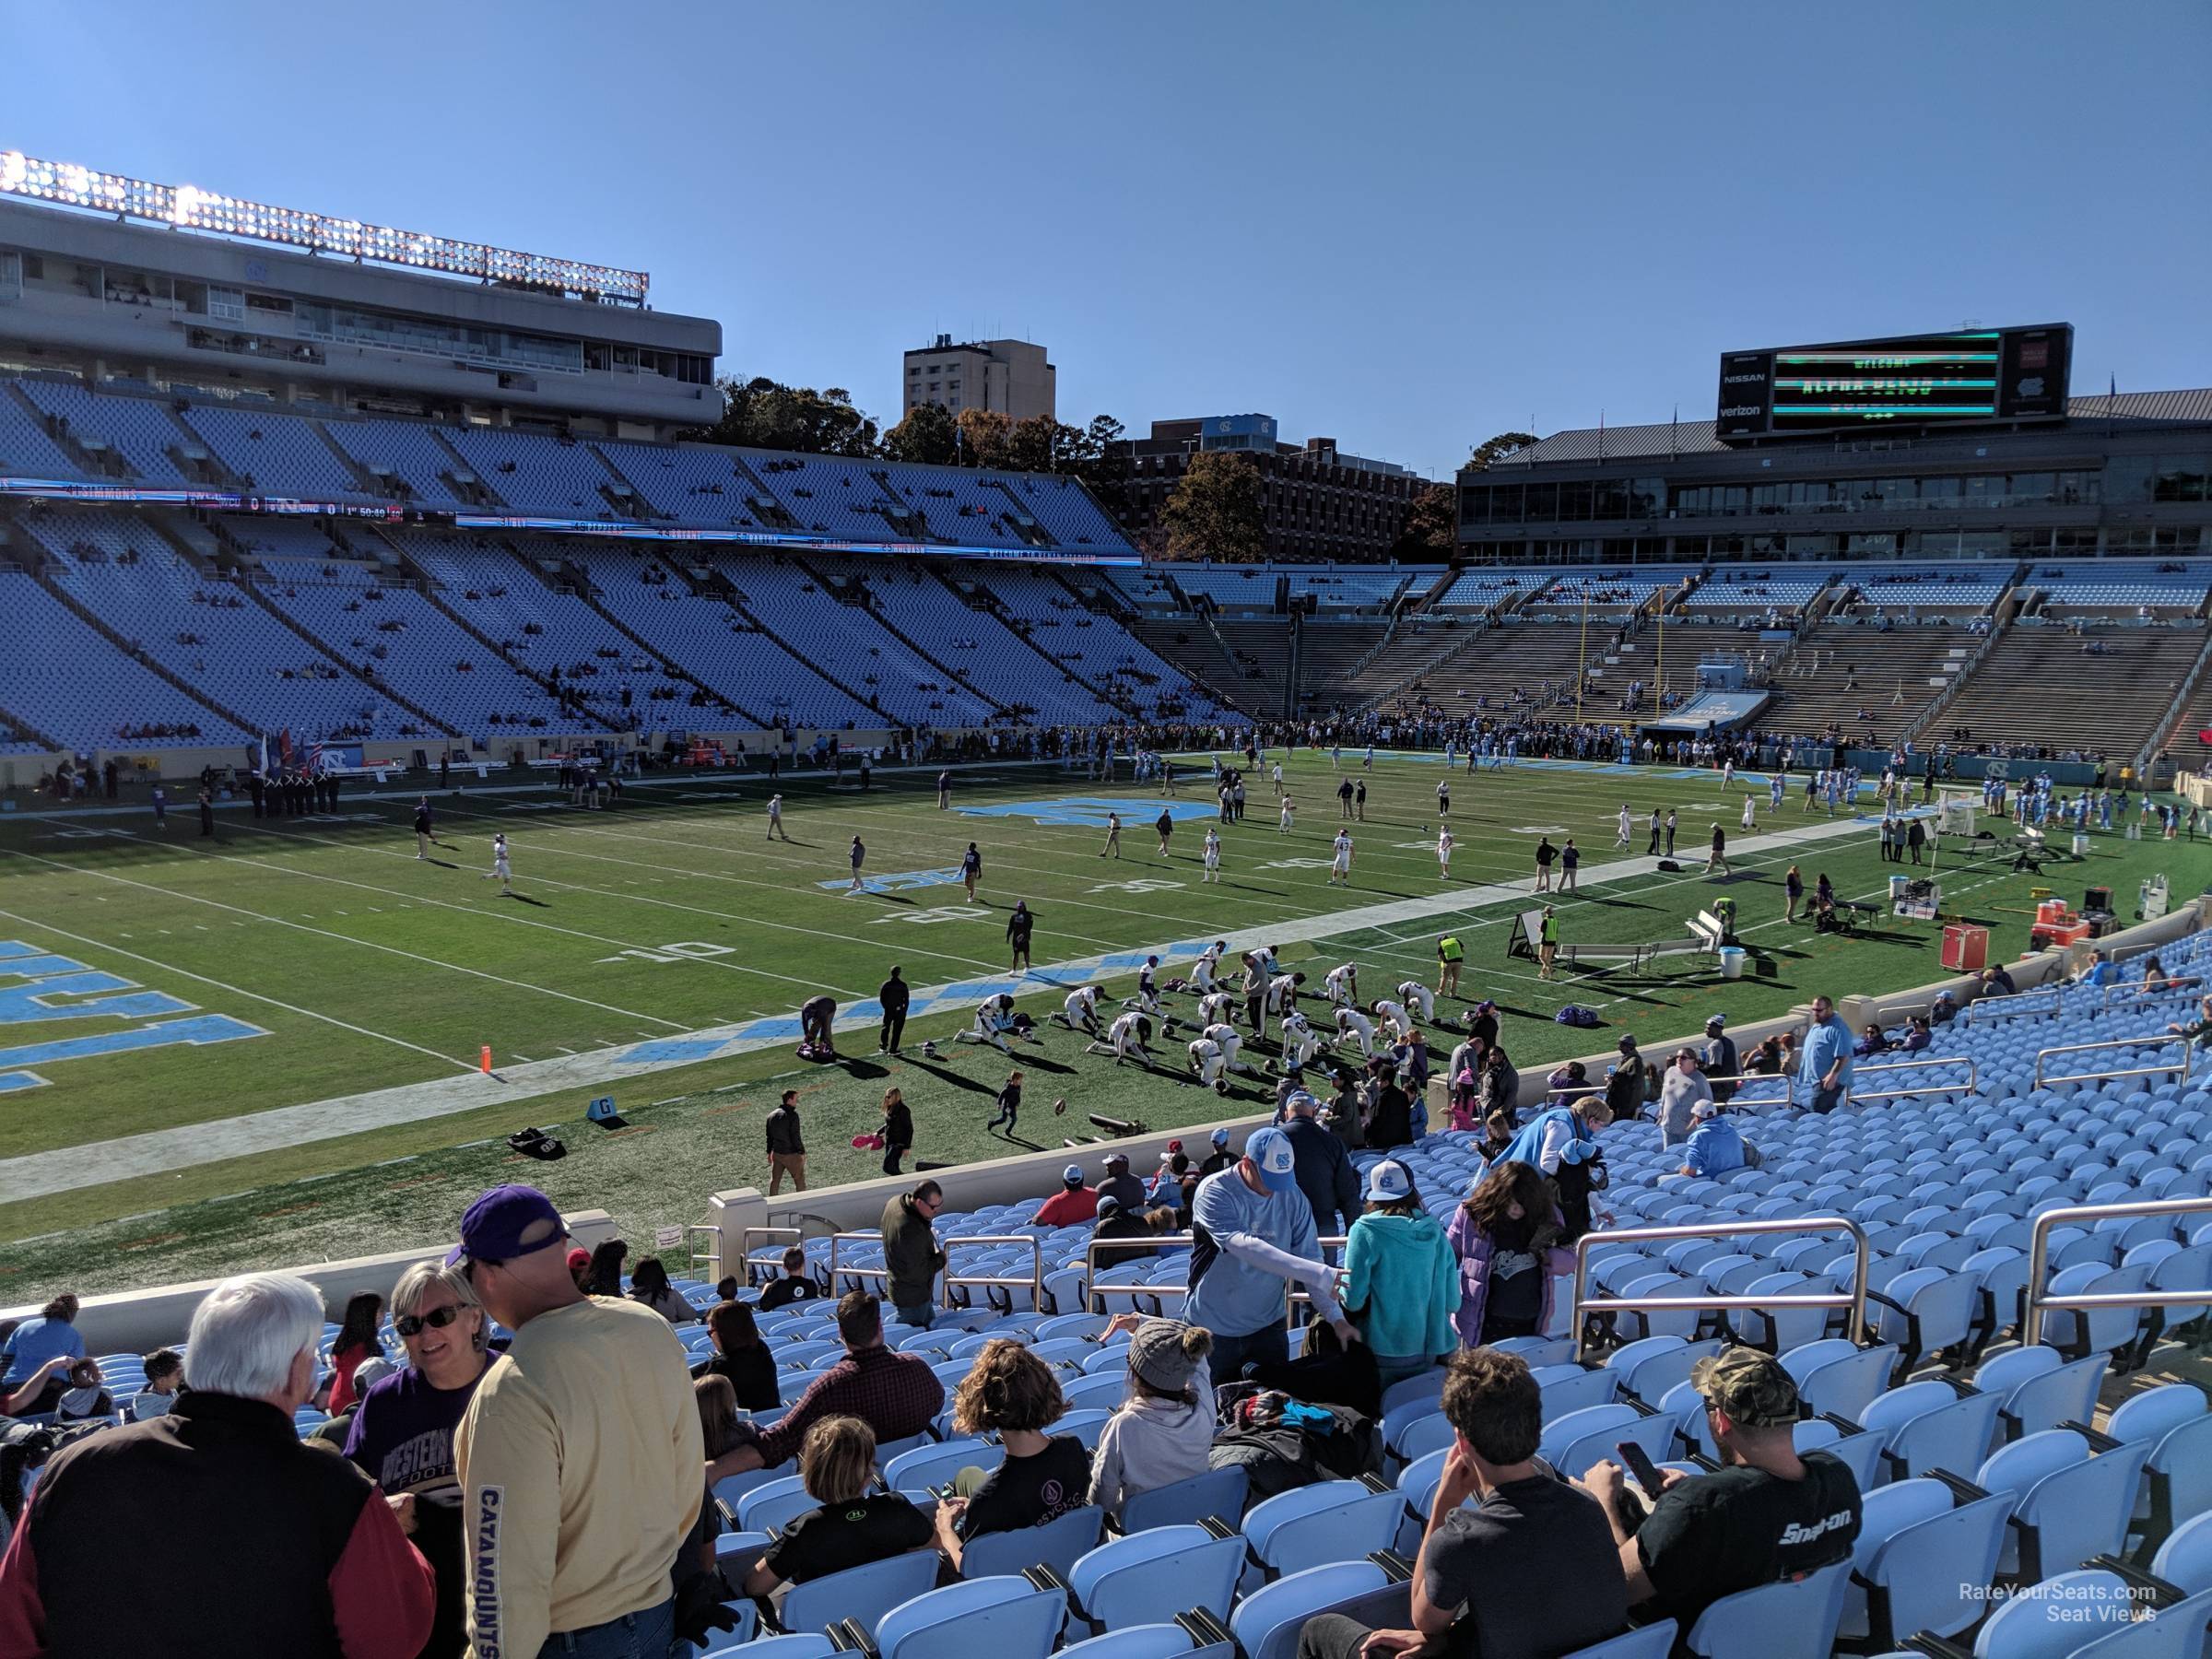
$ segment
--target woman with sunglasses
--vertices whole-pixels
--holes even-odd
[[[377,1483],[418,1547],[437,1571],[437,1595],[432,1632],[418,1659],[461,1659],[467,1653],[462,1496],[453,1458],[453,1433],[489,1363],[487,1316],[463,1273],[435,1262],[421,1262],[405,1271],[392,1293],[393,1324],[405,1350],[406,1368],[371,1385],[361,1396],[344,1452]]]

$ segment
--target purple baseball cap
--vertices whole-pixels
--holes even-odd
[[[566,1226],[551,1200],[541,1191],[524,1184],[507,1184],[484,1192],[465,1211],[460,1230],[460,1242],[445,1258],[449,1267],[473,1261],[504,1262],[566,1241]],[[525,1242],[523,1236],[540,1222],[551,1222],[550,1230],[535,1241]]]

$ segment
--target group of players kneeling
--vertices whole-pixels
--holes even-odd
[[[1260,946],[1241,955],[1241,977],[1226,983],[1221,967],[1228,942],[1218,939],[1200,955],[1188,979],[1159,980],[1159,958],[1149,955],[1139,971],[1136,994],[1124,999],[1111,1018],[1102,1010],[1103,986],[1090,982],[1069,991],[1047,1022],[1088,1038],[1084,1052],[1148,1069],[1162,1069],[1163,1054],[1152,1047],[1156,1034],[1163,1044],[1172,1042],[1187,1020],[1163,1010],[1161,993],[1196,995],[1195,1035],[1184,1045],[1186,1071],[1200,1084],[1226,1096],[1233,1075],[1260,1081],[1312,1065],[1323,1056],[1356,1059],[1363,1068],[1378,1056],[1421,1041],[1419,1026],[1434,1020],[1436,992],[1417,978],[1397,983],[1393,995],[1360,1006],[1357,965],[1347,961],[1322,976],[1329,1017],[1328,1030],[1316,1030],[1298,1005],[1307,973],[1284,969],[1272,947]],[[979,1005],[970,1028],[955,1034],[955,1043],[987,1045],[1010,1054],[1009,1041],[1041,1041],[1035,1021],[1016,1010],[1014,995],[997,992]],[[1241,1010],[1252,1041],[1265,1041],[1272,1019],[1279,1055],[1256,1066],[1242,1057],[1248,1032],[1235,1022]]]

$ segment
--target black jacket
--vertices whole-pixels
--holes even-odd
[[[1359,1181],[1343,1142],[1313,1117],[1293,1112],[1281,1127],[1294,1147],[1296,1182],[1312,1208],[1319,1235],[1333,1236],[1345,1232],[1359,1212]]]
[[[886,1116],[882,1131],[887,1147],[901,1148],[912,1147],[914,1140],[914,1128],[911,1110],[902,1100],[894,1105]]]
[[[799,1113],[794,1109],[779,1105],[765,1120],[766,1148],[769,1153],[788,1156],[800,1156],[806,1153]]]
[[[886,980],[878,988],[878,1004],[886,1013],[904,1014],[908,1011],[911,998],[911,988],[901,977]]]

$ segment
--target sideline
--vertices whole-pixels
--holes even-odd
[[[574,1088],[610,1087],[668,1069],[739,1055],[797,1040],[801,1022],[792,1014],[766,1017],[587,1053],[520,1064],[490,1077],[473,1073],[0,1159],[0,1205],[506,1104]],[[1277,947],[1463,912],[1533,897],[1526,879],[1483,885],[1239,930],[1238,945]],[[1094,977],[1132,973],[1152,954],[1166,966],[1195,958],[1213,939],[1178,939],[1151,948],[1115,951],[1044,966],[1019,976],[995,975],[913,990],[909,1019],[968,1006],[998,993],[1024,994],[1087,982]],[[1865,830],[1866,818],[1825,819],[1731,842],[1731,850],[1747,853],[1822,842]],[[1581,888],[1594,889],[1642,880],[1657,874],[1657,859],[1641,855],[1603,865],[1585,876]],[[879,1024],[880,1008],[872,997],[842,1009],[834,1026],[840,1032],[863,1031]]]

